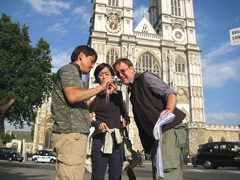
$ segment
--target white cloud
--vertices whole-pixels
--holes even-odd
[[[217,62],[218,57],[228,54],[236,50],[237,48],[230,46],[230,42],[225,42],[227,43],[224,43],[218,48],[212,51],[206,55],[202,58],[202,62],[203,82],[204,88],[218,88],[224,86],[224,83],[228,80],[232,79],[239,80],[240,74],[239,67],[240,69],[240,59],[232,60],[230,60],[226,59],[224,63],[221,63]]]
[[[198,26],[201,26],[205,28],[209,29],[211,24],[209,22],[211,21],[211,17],[208,16],[206,12],[201,12],[198,10],[193,14],[195,14],[196,24],[198,24]]]
[[[88,11],[89,8],[85,6],[80,6],[78,7],[77,7],[73,10],[71,14],[72,14],[74,19],[74,23],[69,27],[74,28],[80,29],[82,33],[87,33],[89,29],[91,13],[92,12]]]
[[[58,69],[64,65],[65,65],[71,62],[71,57],[72,49],[67,50],[69,51],[57,53],[52,56],[52,63],[53,67],[52,72],[57,72]]]
[[[88,8],[84,6],[78,6],[80,7],[76,7],[72,12],[73,16],[74,14],[76,18],[82,18],[80,19],[84,21],[84,24],[89,24],[90,20],[91,14],[88,10],[87,12]]]
[[[86,7],[82,6],[75,8],[72,12],[72,14],[78,15],[82,15],[80,14],[85,13]]]
[[[219,64],[209,65],[204,69],[203,70],[203,84],[205,88],[218,88],[224,86],[224,83],[228,80],[232,79],[239,80],[240,74],[240,70],[239,72],[240,66],[240,59],[239,59],[235,61],[231,61]]]
[[[147,17],[149,17],[149,13],[147,12],[148,8],[147,6],[140,6],[140,7],[136,9],[133,11],[134,23],[135,24],[137,25],[141,20],[143,17],[143,13],[145,9]]]
[[[48,28],[48,32],[49,31],[57,33],[66,33],[69,31],[63,26],[61,25],[63,24],[57,23],[52,26]]]
[[[237,49],[236,47],[232,47],[230,44],[230,42],[225,42],[221,44],[221,46],[215,49],[209,53],[204,56],[204,58],[202,58],[202,67],[205,68],[207,64],[208,66],[210,62],[211,63],[216,57],[226,54],[227,54],[236,50]]]
[[[33,9],[42,14],[48,15],[55,14],[60,15],[62,14],[61,10],[65,9],[69,10],[70,8],[70,3],[62,2],[64,1],[50,0],[23,0],[28,3],[32,6]]]
[[[71,19],[69,18],[64,17],[62,20],[63,23],[65,24],[69,23]]]
[[[209,124],[213,124],[230,125],[240,125],[240,114],[235,113],[231,112],[218,112],[214,113],[210,113],[205,115],[206,119],[206,122]]]
[[[201,34],[199,33],[196,34],[196,39],[198,44],[202,44],[201,43],[204,39],[206,36],[206,34],[202,33]]]

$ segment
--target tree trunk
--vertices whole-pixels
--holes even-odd
[[[0,136],[2,136],[5,132],[4,120],[5,118],[4,119],[4,114],[0,114]]]

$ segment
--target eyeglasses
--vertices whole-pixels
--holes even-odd
[[[129,68],[124,69],[126,70],[121,70],[118,72],[115,73],[117,74],[115,75],[120,76],[120,74],[125,74],[125,73]]]

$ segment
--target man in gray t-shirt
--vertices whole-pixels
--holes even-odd
[[[71,63],[64,66],[59,69],[54,80],[51,109],[52,117],[54,121],[52,137],[52,144],[57,153],[56,172],[56,179],[82,180],[84,176],[85,165],[86,147],[90,126],[90,121],[89,110],[86,101],[93,96],[104,92],[109,82],[111,92],[114,88],[111,77],[105,79],[98,87],[90,89],[85,89],[84,81],[82,79],[82,74],[88,74],[91,70],[97,60],[97,54],[94,49],[87,46],[77,46],[71,56]]]

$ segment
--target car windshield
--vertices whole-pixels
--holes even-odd
[[[34,154],[39,155],[43,155],[43,151],[38,151]]]
[[[237,152],[240,147],[238,146],[240,145],[234,144],[228,144],[227,147],[227,151],[230,152]]]
[[[8,148],[4,148],[0,150],[1,152],[10,153],[12,152],[12,149]]]
[[[56,156],[56,153],[54,151],[50,151],[49,154],[51,156]]]
[[[205,152],[212,152],[212,144],[207,144],[204,146],[205,147],[201,149]]]

